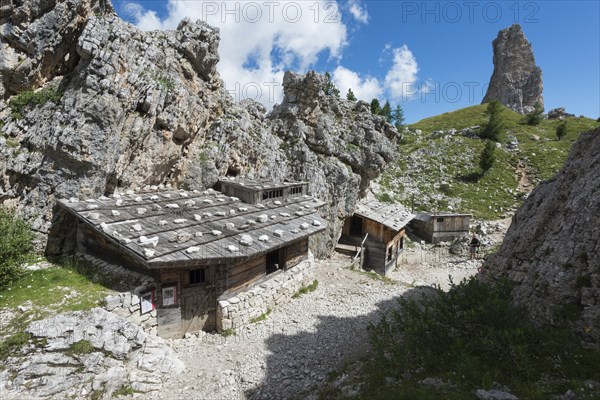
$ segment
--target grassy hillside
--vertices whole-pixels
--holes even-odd
[[[550,178],[561,168],[573,143],[582,132],[597,128],[600,124],[593,119],[573,117],[567,119],[567,134],[560,142],[556,138],[556,127],[562,122],[557,120],[544,120],[537,127],[525,124],[523,116],[507,108],[503,108],[502,117],[505,128],[500,139],[501,148],[497,149],[497,163],[484,177],[479,177],[478,159],[485,142],[477,138],[468,137],[460,134],[462,129],[485,125],[487,118],[485,111],[488,105],[478,105],[422,120],[409,126],[395,163],[378,179],[380,200],[400,202],[410,207],[414,202],[415,210],[473,212],[478,218],[495,219],[506,215],[516,209],[524,197],[539,182]],[[518,148],[510,150],[507,146],[513,136],[518,142]],[[438,131],[446,132],[451,129],[460,131],[454,135],[432,133]]]

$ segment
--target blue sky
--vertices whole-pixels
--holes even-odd
[[[412,1],[314,0],[292,1],[203,1],[199,0],[139,1],[135,2],[113,0],[116,10],[123,18],[145,30],[174,29],[182,18],[201,19],[221,28],[220,61],[218,68],[227,88],[236,99],[247,97],[255,98],[269,107],[281,100],[281,79],[286,69],[302,72],[312,69],[322,72],[329,71],[344,94],[350,86],[360,99],[370,101],[374,96],[403,106],[407,122],[415,122],[426,117],[480,103],[493,70],[491,42],[500,30],[514,23],[520,23],[534,50],[537,64],[542,68],[546,110],[564,105],[568,112],[596,118],[600,117],[600,1],[451,1],[435,2]]]

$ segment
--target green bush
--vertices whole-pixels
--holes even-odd
[[[49,87],[36,91],[24,91],[14,96],[10,99],[8,104],[11,109],[13,118],[18,119],[24,118],[22,113],[23,109],[29,105],[42,105],[49,101],[57,102],[63,97],[63,92],[53,87]]]
[[[492,382],[501,382],[523,398],[550,398],[544,395],[552,393],[564,393],[564,389],[556,385],[565,380],[579,381],[598,378],[600,371],[594,367],[600,359],[600,352],[584,349],[571,329],[565,327],[537,328],[530,323],[525,310],[513,304],[511,295],[512,287],[508,282],[502,282],[493,287],[472,277],[458,284],[451,283],[450,291],[445,292],[438,288],[420,301],[401,299],[399,309],[382,318],[378,324],[369,326],[373,351],[370,368],[366,368],[366,387],[363,398],[410,398],[405,395],[419,387],[418,382],[427,377],[437,377],[452,384],[446,389],[454,394],[443,398],[468,398],[469,393],[476,388],[490,389]],[[400,382],[397,386],[385,387],[386,377],[392,377]],[[468,397],[453,397],[458,393]]]
[[[80,355],[89,354],[95,351],[95,349],[91,342],[90,342],[86,340],[80,340],[80,341],[72,343],[69,348],[67,352],[68,354],[73,355]]]
[[[23,332],[19,332],[5,339],[4,341],[0,342],[0,361],[5,360],[9,357],[16,356],[21,349],[27,344],[31,338],[30,334]]]
[[[0,289],[17,279],[22,275],[23,271],[21,267],[32,248],[33,233],[25,222],[13,212],[8,210],[0,205],[0,231],[2,235],[2,240],[0,240]]]

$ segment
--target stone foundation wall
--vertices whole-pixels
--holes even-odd
[[[104,299],[104,308],[116,314],[130,322],[142,327],[147,333],[157,336],[157,330],[158,322],[156,309],[142,315],[141,313],[139,293],[140,294],[150,290],[145,287],[141,287],[141,290],[135,290],[134,293],[128,292],[119,293],[117,296],[109,296]]]
[[[142,327],[148,333],[156,336],[158,323],[156,309],[143,315],[141,314],[140,295],[149,291],[155,288],[155,280],[150,276],[134,271],[125,268],[119,265],[109,263],[89,255],[78,254],[78,257],[86,263],[94,267],[98,273],[106,279],[110,278],[117,286],[127,288],[120,293],[106,297],[102,305],[105,310],[112,312],[116,314],[130,322]]]
[[[303,287],[310,285],[315,280],[315,264],[313,254],[309,251],[308,258],[296,266],[287,270],[276,273],[268,279],[240,293],[221,296],[218,301],[216,318],[217,322],[217,330],[220,332],[231,329],[238,329],[249,323],[253,319],[266,313],[278,305],[288,302]]]

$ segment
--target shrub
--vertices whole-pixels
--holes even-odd
[[[484,174],[491,169],[494,164],[496,160],[495,149],[495,145],[492,141],[488,141],[485,146],[480,155],[479,161],[479,165],[482,171],[482,174]]]
[[[0,343],[0,361],[5,360],[9,357],[14,356],[27,344],[31,338],[30,334],[24,332],[20,332],[10,336]]]
[[[566,136],[567,132],[567,121],[562,121],[556,128],[556,133],[557,139],[558,141],[562,140],[563,137]]]
[[[373,351],[372,366],[365,368],[367,386],[363,398],[412,398],[406,395],[424,377],[438,377],[452,381],[449,390],[467,394],[474,388],[484,387],[488,390],[493,382],[500,382],[519,392],[524,392],[534,387],[542,394],[564,389],[553,387],[549,382],[545,388],[539,384],[555,377],[556,381],[587,379],[600,375],[600,371],[591,367],[597,363],[599,352],[584,349],[571,329],[561,326],[550,329],[536,328],[528,319],[524,309],[513,304],[511,295],[512,285],[504,280],[491,287],[474,277],[457,284],[452,283],[449,291],[445,292],[438,288],[420,301],[400,299],[400,308],[389,315],[383,316],[378,324],[369,327]],[[401,382],[397,387],[385,387],[388,376]],[[446,398],[468,398],[447,396]],[[552,398],[546,396],[534,398]]]
[[[13,118],[20,119],[23,117],[22,110],[29,105],[42,105],[49,101],[57,102],[63,97],[63,92],[53,87],[48,87],[37,91],[24,91],[14,96],[10,99],[8,104],[11,109]]]
[[[89,341],[85,340],[81,340],[77,342],[75,342],[69,346],[68,353],[71,355],[82,355],[91,353],[95,351],[95,349],[93,345]]]
[[[0,206],[0,231],[2,234],[2,240],[0,240],[0,288],[4,287],[19,278],[23,272],[21,265],[26,261],[26,257],[32,249],[33,234],[28,225],[12,211]]]
[[[543,114],[544,110],[543,106],[538,102],[536,102],[534,106],[534,110],[527,114],[525,118],[526,123],[529,125],[535,126],[539,125],[543,118]]]

